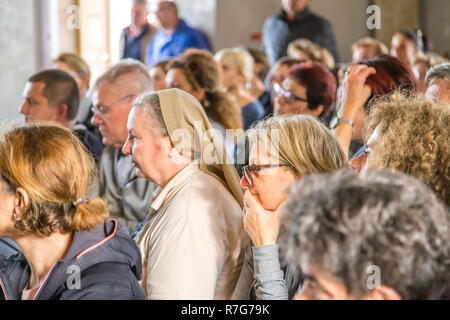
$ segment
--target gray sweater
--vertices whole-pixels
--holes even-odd
[[[287,300],[293,296],[301,281],[301,274],[300,269],[288,264],[285,273],[281,267],[279,257],[278,245],[271,245],[254,247],[250,243],[247,248],[241,273],[232,297],[233,300]]]

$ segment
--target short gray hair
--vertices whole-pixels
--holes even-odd
[[[447,208],[434,194],[431,190],[414,178],[401,173],[387,169],[374,169],[358,175],[346,169],[333,175],[325,174],[314,174],[304,178],[291,187],[288,203],[284,208],[284,217],[279,239],[281,256],[289,263],[296,264],[304,268],[311,265],[319,267],[341,281],[346,287],[348,294],[355,298],[361,298],[370,292],[368,285],[368,268],[375,265],[381,269],[381,284],[388,286],[397,291],[403,299],[439,299],[449,284],[450,255],[450,216]]]
[[[449,81],[450,81],[450,61],[449,63],[445,63],[439,64],[431,68],[427,71],[425,82],[428,83],[432,80],[435,79],[445,79]]]
[[[167,128],[165,124],[161,108],[160,101],[158,94],[154,92],[147,92],[137,97],[133,103],[133,108],[139,108],[143,107],[144,109],[145,119],[148,124],[154,123],[158,124],[157,133],[164,137],[169,135]]]
[[[122,77],[127,75],[134,74],[137,76],[137,79],[130,84],[134,85],[138,91],[137,93],[139,94],[152,88],[152,81],[146,66],[142,62],[132,59],[124,59],[110,68],[97,79],[94,86],[94,90],[97,90],[101,82],[106,81],[113,83],[120,81]]]

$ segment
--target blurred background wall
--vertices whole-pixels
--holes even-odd
[[[62,52],[74,52],[83,56],[91,66],[93,75],[92,80],[119,59],[118,39],[121,31],[130,21],[131,0],[0,0],[0,25],[2,32],[0,36],[0,68],[2,75],[0,79],[0,120],[20,119],[17,110],[22,101],[22,91],[27,78],[36,71],[49,67],[52,59]],[[351,56],[350,47],[355,40],[368,35],[372,35],[382,40],[390,47],[390,37],[396,30],[409,27],[420,27],[432,41],[436,52],[442,54],[449,49],[450,37],[450,0],[311,0],[311,9],[316,13],[328,19],[333,26],[342,63],[349,61]],[[210,39],[215,51],[223,48],[242,44],[254,47],[260,47],[261,29],[265,19],[280,10],[282,0],[176,0],[181,16],[190,24],[204,31]],[[374,32],[366,28],[366,21],[369,16],[365,11],[370,4],[379,4],[381,11],[382,28]]]

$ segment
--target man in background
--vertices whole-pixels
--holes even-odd
[[[122,30],[120,41],[120,47],[121,59],[130,58],[138,60],[146,64],[146,49],[157,30],[156,27],[148,23],[147,17],[149,13],[147,7],[147,0],[133,0],[131,12],[131,24]]]
[[[331,25],[327,20],[311,12],[308,6],[310,0],[282,0],[282,10],[278,13],[267,18],[263,27],[263,34],[262,43],[263,49],[267,55],[271,64],[274,65],[277,60],[287,55],[287,48],[289,43],[294,40],[300,38],[306,38],[324,47],[330,51],[333,56],[336,63],[340,62],[336,46],[334,33]]]
[[[211,52],[211,46],[205,35],[201,32],[187,25],[184,21],[178,17],[178,10],[176,5],[173,1],[161,0],[155,6],[154,11],[159,22],[159,28],[149,45],[147,49],[147,64],[151,66],[161,61],[172,57],[176,57],[189,48],[194,48],[210,50]]]

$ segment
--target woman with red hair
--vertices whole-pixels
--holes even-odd
[[[407,64],[392,56],[388,55],[381,55],[372,59],[365,60],[357,64],[352,66],[347,70],[343,86],[338,95],[338,111],[337,116],[331,124],[331,128],[335,130],[335,134],[340,141],[346,153],[349,152],[349,158],[361,147],[364,137],[363,132],[366,118],[369,112],[372,100],[381,97],[391,94],[397,90],[405,90],[413,93],[417,93],[417,84],[412,70]]]
[[[323,121],[329,113],[331,106],[335,99],[336,89],[336,81],[332,73],[325,68],[321,63],[309,61],[304,63],[294,65],[290,70],[289,75],[281,85],[275,84],[274,89],[276,99],[275,100],[274,115],[292,114],[309,114],[321,119]]]

